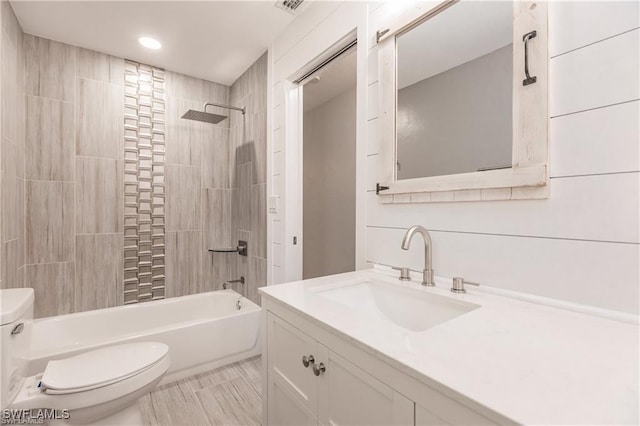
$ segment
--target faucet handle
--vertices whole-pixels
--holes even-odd
[[[473,282],[464,280],[464,278],[460,277],[453,277],[451,292],[456,293],[462,294],[466,293],[466,289],[464,287],[465,284],[474,285],[474,286],[478,286],[481,284]]]
[[[405,281],[411,280],[410,279],[410,269],[407,267],[392,267],[392,269],[400,271],[400,275],[399,279]]]

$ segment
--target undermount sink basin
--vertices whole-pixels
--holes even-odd
[[[316,289],[314,293],[324,298],[340,304],[359,314],[368,316],[373,322],[390,322],[409,331],[420,332],[457,317],[480,307],[480,305],[465,302],[400,285],[395,285],[376,280],[364,280],[360,281]]]

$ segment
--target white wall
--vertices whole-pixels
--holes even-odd
[[[549,5],[550,30],[551,198],[547,200],[399,205],[379,205],[375,193],[377,149],[375,142],[377,111],[377,52],[373,42],[376,28],[398,3],[369,4],[367,96],[357,98],[367,103],[367,132],[366,166],[358,165],[358,177],[366,176],[366,262],[409,266],[416,271],[422,269],[423,249],[417,243],[406,253],[399,248],[403,233],[409,225],[421,224],[432,230],[434,246],[434,268],[437,275],[448,277],[456,275],[498,287],[610,309],[638,313],[640,244],[640,165],[639,140],[640,90],[638,81],[640,41],[639,4],[635,2],[554,2]],[[290,64],[307,49],[314,52],[313,35],[332,33],[337,21],[361,22],[360,10],[354,10],[350,17],[343,16],[347,5],[320,12],[310,6],[304,18],[312,30],[303,31],[303,15],[282,36],[279,43],[298,43],[288,50]],[[284,194],[284,187],[274,179],[273,193]],[[285,119],[274,112],[274,128]],[[286,279],[274,276],[274,283]],[[329,3],[317,7],[329,9]],[[274,239],[280,231],[274,227]],[[284,257],[277,260],[286,265]]]
[[[353,88],[304,113],[303,146],[304,166],[303,209],[303,279],[311,278],[355,270],[355,188],[356,88]]]

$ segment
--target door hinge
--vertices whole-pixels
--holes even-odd
[[[384,191],[389,189],[389,187],[387,186],[383,186],[378,183],[376,183],[376,195],[379,195],[381,191]]]

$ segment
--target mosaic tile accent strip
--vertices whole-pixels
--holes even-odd
[[[124,225],[124,303],[129,304],[165,298],[165,183],[164,178],[165,156],[165,81],[164,70],[150,66],[127,60],[125,64],[124,165],[124,194],[125,200]]]

